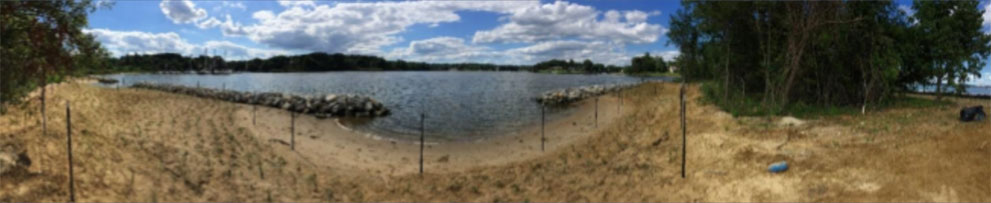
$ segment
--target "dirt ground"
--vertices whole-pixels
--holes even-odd
[[[520,133],[472,143],[431,143],[427,150],[425,175],[415,174],[417,143],[397,142],[343,129],[333,120],[320,120],[305,116],[297,117],[296,151],[289,150],[288,114],[277,109],[258,108],[256,125],[251,120],[253,107],[155,91],[124,88],[118,91],[82,83],[69,83],[51,86],[52,95],[47,105],[47,134],[42,133],[37,100],[9,108],[9,113],[0,116],[0,147],[24,150],[33,162],[27,170],[0,175],[0,201],[67,201],[69,196],[65,136],[65,100],[72,102],[73,150],[77,198],[81,201],[456,201],[908,201],[991,202],[991,122],[963,123],[955,120],[960,106],[991,104],[988,100],[954,99],[955,105],[943,107],[889,109],[864,115],[837,116],[782,125],[781,118],[735,118],[710,105],[699,103],[697,86],[688,87],[687,178],[681,178],[681,140],[676,84],[648,83],[624,92],[622,111],[602,107],[616,105],[617,99],[609,96],[600,99],[600,126],[590,127],[590,102],[577,103],[575,115],[549,122],[547,152],[539,152],[538,129],[524,129]],[[768,164],[785,160],[791,168],[782,174],[767,173]]]

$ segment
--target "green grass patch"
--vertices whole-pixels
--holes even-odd
[[[717,83],[711,82],[703,82],[701,88],[703,95],[701,102],[715,105],[734,116],[762,116],[787,115],[805,119],[859,114],[862,110],[860,105],[853,106],[849,105],[817,105],[798,102],[785,106],[780,106],[764,104],[761,99],[763,95],[757,94],[747,95],[745,96],[740,93],[731,93],[727,95],[729,99],[722,99],[724,96],[720,87]],[[882,103],[867,106],[869,111],[874,111],[899,108],[928,108],[948,106],[954,103],[946,100],[938,101],[934,99],[905,96],[896,96],[887,99]]]
[[[627,75],[638,77],[676,77],[680,78],[682,76],[681,75],[677,73],[665,72],[647,72],[643,73],[632,73]]]

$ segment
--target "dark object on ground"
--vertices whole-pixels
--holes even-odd
[[[967,107],[963,108],[960,112],[960,120],[964,122],[975,121],[981,121],[988,116],[986,114],[983,110],[983,106],[974,106],[972,107]]]
[[[118,82],[118,80],[110,78],[97,78],[97,80],[99,83],[106,84],[113,84]]]

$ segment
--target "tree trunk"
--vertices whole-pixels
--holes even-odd
[[[40,97],[41,105],[42,129],[42,135],[47,135],[47,117],[45,112],[46,102],[46,83],[47,85],[46,75],[43,70],[41,82],[41,93]]]
[[[726,51],[727,53],[727,57],[725,58],[724,67],[725,74],[724,89],[724,96],[723,94],[724,101],[728,101],[728,96],[730,80],[730,74],[728,66],[729,66],[730,58],[732,55],[732,53],[729,48],[729,44],[727,44]]]
[[[936,92],[936,99],[937,101],[941,101],[943,96],[943,89],[942,85],[944,76],[943,74],[939,74],[937,77]]]

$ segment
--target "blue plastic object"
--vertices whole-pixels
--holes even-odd
[[[768,167],[768,171],[772,173],[779,173],[788,170],[788,166],[786,161],[783,161],[779,162],[772,164]]]

